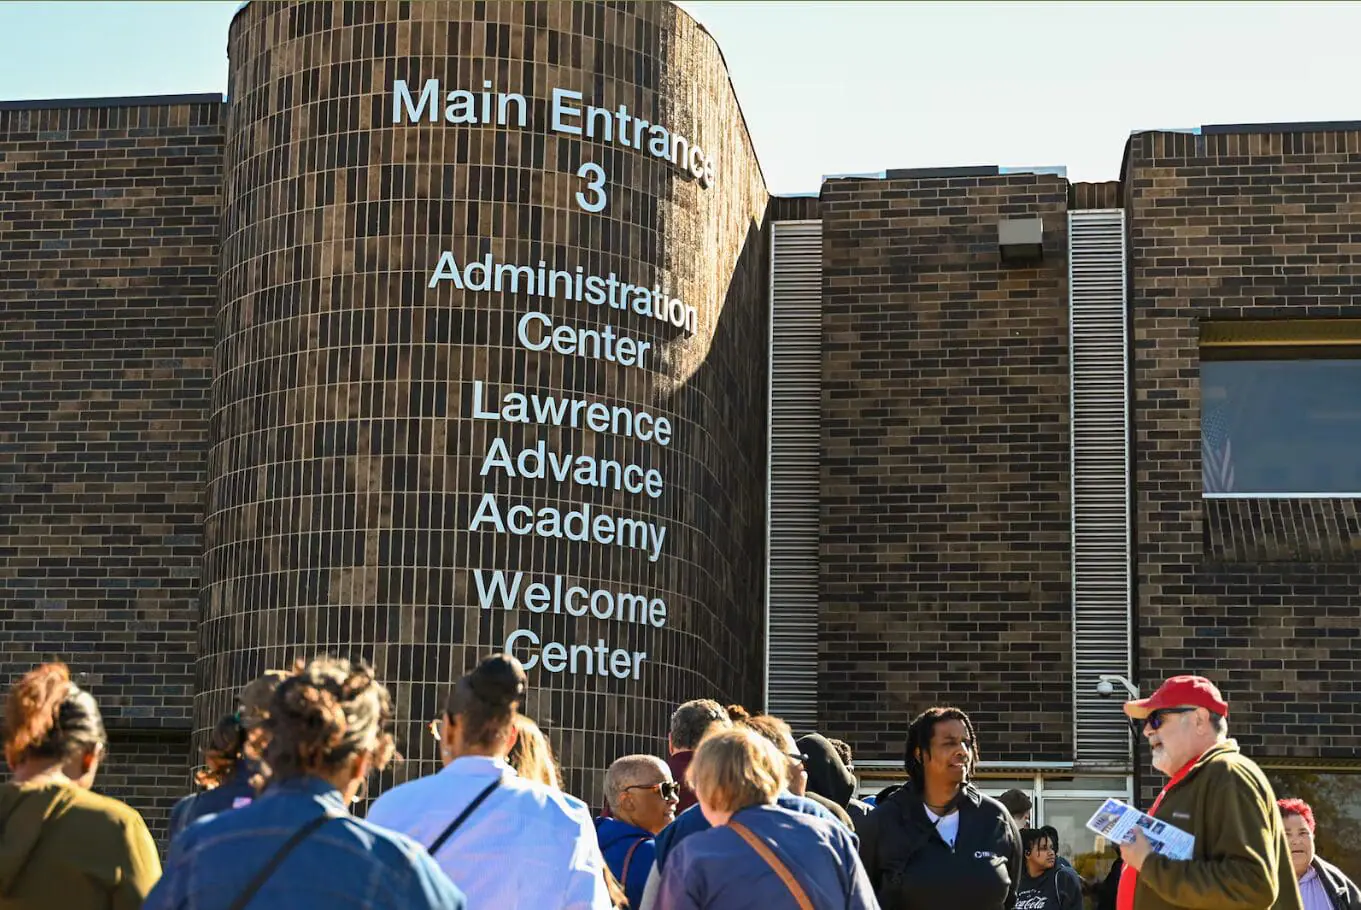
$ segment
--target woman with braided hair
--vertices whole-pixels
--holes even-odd
[[[978,758],[976,733],[968,715],[956,707],[934,707],[918,715],[909,726],[905,751],[906,785],[881,795],[876,807],[857,828],[861,858],[884,910],[1005,910],[1014,906],[1022,873],[1021,837],[1007,809],[998,801],[979,792],[970,782]]]
[[[14,776],[0,790],[0,908],[60,908],[66,910],[137,910],[161,873],[157,849],[141,816],[124,803],[90,792],[107,744],[102,718],[94,699],[71,680],[67,667],[59,663],[46,663],[29,672],[10,689],[5,712],[5,758]]]
[[[304,907],[440,910],[463,910],[465,899],[420,847],[407,838],[350,815],[347,807],[357,800],[370,773],[382,770],[394,755],[390,696],[366,664],[319,656],[280,683],[270,699],[265,727],[267,739],[261,764],[260,795],[247,806],[204,819],[184,830],[172,845],[165,875],[147,899],[146,910],[279,910]]]
[[[271,670],[251,682],[240,691],[237,711],[221,718],[212,733],[204,757],[205,766],[196,773],[195,780],[204,790],[181,799],[172,810],[169,833],[172,840],[186,827],[199,818],[248,805],[256,795],[252,780],[260,773],[259,763],[265,741],[264,722],[268,715],[268,705],[275,689],[290,674],[280,670]]]

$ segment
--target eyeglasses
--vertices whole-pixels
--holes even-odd
[[[680,791],[680,786],[677,782],[671,781],[663,781],[658,783],[649,785],[634,785],[623,788],[625,792],[636,789],[649,790],[656,790],[664,800],[678,799]]]
[[[1153,712],[1143,720],[1143,727],[1155,731],[1159,730],[1163,726],[1166,715],[1190,713],[1199,709],[1195,707],[1177,707],[1160,709]]]

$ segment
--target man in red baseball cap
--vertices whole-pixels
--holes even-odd
[[[1251,910],[1301,910],[1302,902],[1292,871],[1289,849],[1272,788],[1258,767],[1227,736],[1228,705],[1215,685],[1203,677],[1184,675],[1170,678],[1149,698],[1126,702],[1124,711],[1141,729],[1150,746],[1154,768],[1170,778],[1149,814],[1194,836],[1192,859],[1180,861],[1155,853],[1140,828],[1135,828],[1135,842],[1120,847],[1124,864],[1117,899],[1117,910],[1183,910],[1223,906]]]

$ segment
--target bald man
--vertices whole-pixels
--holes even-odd
[[[613,763],[606,774],[605,793],[612,816],[596,819],[596,829],[601,850],[611,871],[623,885],[631,907],[639,907],[655,854],[654,836],[673,820],[679,796],[679,789],[667,764],[654,756],[638,754],[622,757]]]

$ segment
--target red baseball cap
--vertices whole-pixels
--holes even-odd
[[[1132,718],[1143,720],[1159,709],[1178,707],[1189,707],[1204,708],[1223,717],[1228,717],[1228,705],[1215,685],[1203,677],[1188,675],[1181,675],[1168,678],[1149,698],[1125,702],[1124,712]]]

